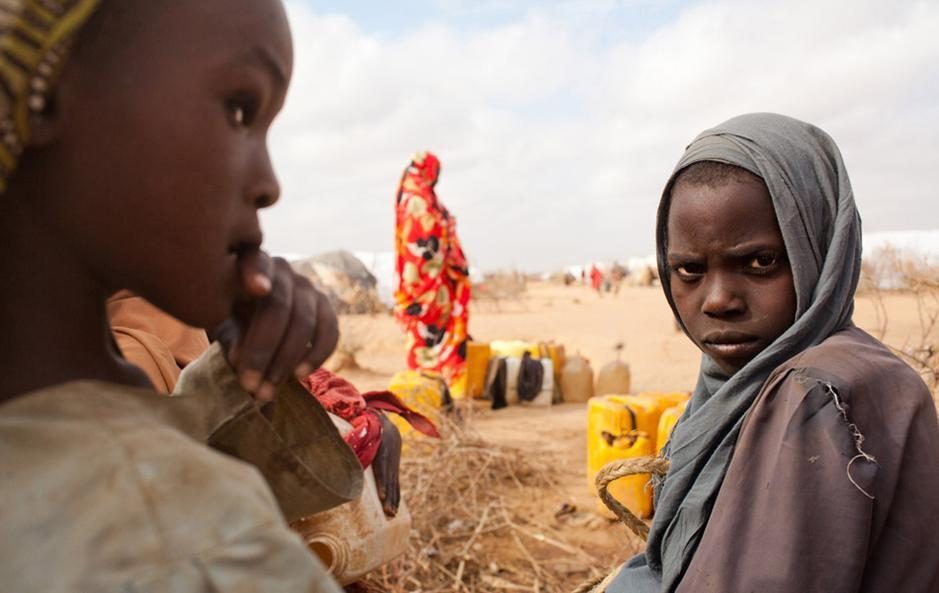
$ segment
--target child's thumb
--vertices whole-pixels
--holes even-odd
[[[241,254],[238,259],[241,287],[244,294],[251,298],[264,298],[271,292],[274,266],[272,258],[263,251],[259,250]]]

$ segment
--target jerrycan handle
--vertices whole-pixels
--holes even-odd
[[[631,430],[634,431],[638,430],[637,416],[635,412],[628,404],[624,404],[624,408],[629,414],[632,427]]]

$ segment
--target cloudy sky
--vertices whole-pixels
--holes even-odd
[[[699,131],[743,112],[776,111],[810,121],[831,132],[843,151],[867,231],[939,228],[939,2],[863,0],[709,1],[645,0],[287,0],[295,38],[297,67],[287,105],[272,134],[272,150],[283,188],[283,201],[264,216],[267,247],[275,252],[313,254],[332,249],[387,251],[393,246],[393,199],[401,171],[417,149],[432,149],[444,163],[438,194],[457,218],[470,259],[482,269],[511,268],[546,270],[587,261],[621,259],[652,253],[654,212],[661,188],[683,148]]]

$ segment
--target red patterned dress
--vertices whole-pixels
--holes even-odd
[[[434,189],[440,170],[440,162],[432,153],[423,152],[417,154],[405,171],[398,190],[396,209],[396,263],[397,279],[395,316],[407,332],[407,364],[410,369],[441,373],[458,398],[465,380],[468,331],[468,308],[471,291],[467,261],[457,236],[455,219],[437,199]]]

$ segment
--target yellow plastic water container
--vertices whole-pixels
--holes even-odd
[[[418,371],[409,370],[397,373],[392,377],[388,390],[395,394],[404,403],[413,410],[422,414],[432,421],[435,425],[439,425],[444,404],[444,385],[441,378]],[[395,414],[388,414],[390,419],[398,428],[403,438],[419,435],[407,422]]]
[[[533,358],[538,358],[541,356],[541,350],[539,344],[525,341],[517,340],[508,341],[504,340],[499,340],[490,342],[491,356],[496,357],[512,357],[521,359],[525,352],[529,352]]]
[[[351,584],[399,556],[406,550],[411,526],[411,516],[403,499],[400,504],[397,515],[393,518],[386,517],[379,498],[372,469],[365,469],[363,491],[360,498],[325,512],[295,522],[290,526],[300,534],[311,551],[316,554],[341,586]],[[352,426],[336,416],[330,415],[341,434],[346,435]]]
[[[601,396],[589,399],[587,440],[588,456],[587,478],[591,489],[595,491],[595,479],[599,470],[612,461],[650,456],[654,454],[655,446],[652,434],[640,427],[649,423],[652,415],[656,415],[654,403],[635,396]],[[650,475],[640,474],[619,479],[609,485],[609,492],[640,518],[649,518],[652,513],[652,489],[649,485]],[[597,507],[601,515],[613,518],[612,514],[598,499]]]
[[[467,365],[465,397],[470,398],[482,398],[484,394],[487,368],[491,355],[491,349],[489,343],[469,342],[467,346]]]
[[[598,373],[594,392],[596,396],[600,396],[612,394],[625,394],[630,393],[631,383],[631,374],[629,364],[618,360],[607,363],[603,366]]]
[[[653,441],[656,452],[660,449],[663,441],[659,439],[661,418],[664,412],[680,404],[685,404],[689,398],[689,393],[677,393],[645,392],[640,394],[620,395],[611,395],[607,396],[612,402],[629,406],[636,414],[638,429],[648,434]]]
[[[608,403],[615,408],[628,407],[635,417],[636,429],[645,433],[654,441],[657,431],[660,417],[662,410],[658,398],[653,394],[644,394],[610,395],[598,396],[593,399],[605,398]]]
[[[562,371],[566,362],[566,355],[564,346],[553,342],[550,342],[541,344],[541,358],[551,358],[554,372],[554,378],[555,384],[559,385]]]
[[[585,403],[594,395],[594,384],[593,371],[588,360],[580,356],[572,356],[567,358],[561,373],[560,385],[563,401],[575,403]]]
[[[656,446],[656,454],[660,453],[664,447],[675,425],[687,407],[688,397],[686,396],[685,401],[664,410],[660,417],[657,431]]]
[[[660,406],[663,410],[669,408],[686,403],[690,398],[690,393],[686,392],[670,392],[664,393],[656,392],[652,394],[660,401]]]

